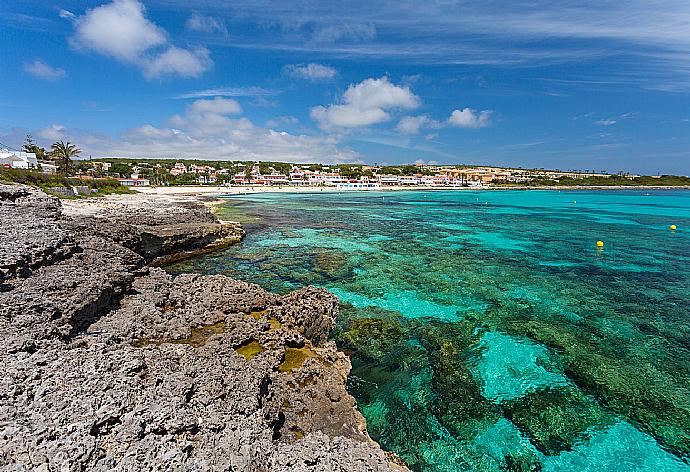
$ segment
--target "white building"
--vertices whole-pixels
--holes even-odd
[[[233,176],[232,180],[233,180],[235,184],[244,184],[249,183],[249,178],[248,180],[245,173],[238,173]]]
[[[197,176],[197,182],[200,184],[212,184],[217,182],[217,176],[214,174],[201,174]]]
[[[107,171],[111,168],[112,164],[111,162],[93,161],[92,160],[91,164],[93,168],[99,167],[103,171]]]
[[[52,174],[57,172],[57,166],[53,164],[42,162],[39,165],[42,172],[48,174]]]
[[[35,153],[30,153],[19,151],[11,151],[7,149],[2,149],[0,152],[0,165],[1,167],[17,169],[38,169],[38,162]]]
[[[287,184],[288,182],[288,176],[287,176],[283,174],[275,173],[270,173],[272,174],[263,175],[262,178],[267,181],[268,181],[272,184],[276,185],[283,184]]]
[[[414,176],[399,176],[398,179],[398,183],[401,185],[418,185],[419,181],[418,177]]]
[[[346,183],[347,179],[343,178],[338,172],[314,172],[316,173],[304,174],[308,175],[308,181],[310,185],[325,185],[334,186],[340,183]]]
[[[137,178],[130,178],[128,179],[124,178],[120,178],[116,180],[118,180],[122,186],[137,187],[149,187],[150,183],[149,179]]]
[[[209,166],[191,164],[189,168],[189,172],[198,174],[201,173],[215,173],[216,169],[215,167]]]
[[[170,171],[171,176],[172,175],[177,176],[187,173],[187,168],[185,164],[183,163],[179,163],[178,161]]]
[[[399,177],[395,175],[380,175],[379,177],[379,181],[381,185],[398,185],[399,181]]]

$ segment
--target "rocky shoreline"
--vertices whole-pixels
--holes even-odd
[[[58,200],[30,187],[0,185],[0,216],[3,237],[0,243],[0,337],[3,341],[0,364],[0,470],[80,471],[85,470],[359,471],[408,470],[369,438],[365,423],[345,385],[351,362],[328,338],[337,316],[338,300],[325,290],[308,287],[282,297],[225,276],[171,275],[152,265],[158,259],[238,242],[244,232],[239,225],[219,221],[199,202],[146,201],[137,205],[118,203],[64,207]]]

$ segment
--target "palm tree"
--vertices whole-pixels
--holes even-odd
[[[58,141],[52,144],[51,147],[50,156],[60,163],[64,173],[68,173],[71,161],[73,157],[78,157],[81,152],[77,147],[69,142]]]

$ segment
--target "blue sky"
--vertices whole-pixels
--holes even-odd
[[[2,73],[0,80],[0,143],[18,147],[28,131],[42,144],[68,138],[91,156],[160,157],[193,157],[217,159],[384,163],[441,162],[656,173],[690,174],[690,3],[686,1],[451,1],[283,1],[245,0],[228,1],[117,0],[96,2],[27,0],[4,2],[0,13]]]

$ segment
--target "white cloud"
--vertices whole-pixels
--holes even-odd
[[[356,152],[346,149],[339,149],[337,141],[321,137],[315,137],[279,132],[256,126],[245,117],[235,120],[229,119],[211,134],[197,128],[201,123],[197,122],[187,123],[183,129],[165,128],[157,128],[150,125],[131,130],[123,135],[123,139],[111,142],[105,141],[103,146],[99,145],[92,154],[128,157],[157,157],[199,158],[214,160],[264,160],[288,162],[319,162],[330,163],[359,161],[359,156]]]
[[[65,126],[58,124],[54,124],[50,126],[42,129],[38,131],[37,135],[41,138],[46,139],[52,141],[57,141],[66,139],[68,132]]]
[[[605,126],[610,126],[615,124],[621,121],[629,119],[638,116],[640,112],[635,111],[633,112],[627,112],[615,117],[605,118],[594,121],[594,124]]]
[[[167,35],[163,29],[146,19],[144,6],[136,0],[114,0],[113,2],[93,8],[77,19],[75,35],[72,39],[72,43],[77,47],[94,51],[127,62],[135,63],[139,61],[141,56],[148,50],[154,47],[163,45],[167,43]]]
[[[178,48],[174,46],[170,46],[167,50],[149,60],[143,62],[142,65],[146,78],[157,78],[167,74],[178,75],[184,77],[199,77],[213,64],[211,60],[207,49],[201,47],[191,50]]]
[[[690,3],[686,0],[645,0],[585,2],[575,0],[518,2],[477,2],[439,1],[430,3],[411,0],[368,2],[318,2],[303,0],[276,3],[268,0],[232,1],[233,18],[247,19],[255,24],[280,26],[264,30],[268,33],[258,41],[262,49],[292,50],[300,53],[317,52],[320,57],[365,57],[371,59],[387,57],[411,63],[533,65],[558,64],[565,62],[584,63],[612,58],[611,64],[596,74],[597,81],[605,78],[648,86],[654,83],[671,91],[676,86],[688,91],[690,32],[687,20],[690,16]],[[581,69],[589,76],[591,67]],[[377,26],[383,33],[376,38]]]
[[[198,77],[213,64],[206,48],[184,49],[171,45],[166,31],[146,18],[144,6],[137,0],[113,0],[113,2],[90,9],[82,16],[75,19],[75,33],[69,42],[75,49],[96,52],[128,64],[139,66],[147,78],[156,78],[165,75],[179,75],[185,77]]]
[[[238,114],[242,112],[242,108],[236,100],[217,97],[212,100],[195,100],[189,108],[190,111],[197,113],[206,113],[229,114]]]
[[[269,119],[266,123],[267,126],[273,128],[283,125],[295,125],[299,124],[299,119],[296,117],[287,115],[289,116],[279,116],[273,119]]]
[[[399,132],[406,134],[418,134],[421,127],[425,124],[429,117],[423,116],[406,116],[401,119],[396,127]]]
[[[487,110],[478,112],[475,110],[469,108],[465,108],[461,110],[457,109],[452,112],[448,120],[451,125],[462,128],[482,128],[488,126],[490,123],[490,118],[493,111]]]
[[[329,80],[335,78],[337,75],[337,71],[332,67],[315,63],[310,63],[308,64],[292,64],[284,66],[282,70],[283,75],[286,75],[290,77],[309,80],[315,82]]]
[[[275,108],[279,106],[279,102],[276,100],[270,100],[262,96],[258,96],[249,102],[252,106],[263,108]]]
[[[340,146],[337,138],[329,136],[317,136],[297,135],[258,126],[245,117],[236,115],[242,111],[240,105],[232,99],[217,98],[197,100],[187,106],[185,112],[170,117],[166,126],[156,126],[149,123],[127,130],[115,137],[68,129],[61,125],[53,125],[35,134],[41,138],[52,141],[59,139],[69,139],[83,149],[84,155],[118,157],[138,157],[198,158],[214,160],[264,160],[290,162],[318,162],[331,163],[360,161],[358,153]],[[297,120],[292,117],[282,117],[287,121]]]
[[[341,103],[329,105],[328,107],[319,106],[311,108],[310,115],[323,129],[346,128],[353,128],[366,126],[387,121],[391,118],[389,111],[399,109],[414,109],[420,105],[420,99],[407,86],[398,86],[391,83],[386,76],[379,79],[369,78],[356,85],[350,85],[343,95]]]
[[[180,128],[192,130],[195,136],[213,136],[224,133],[227,129],[233,129],[236,131],[247,128],[249,122],[246,118],[232,119],[226,116],[240,114],[242,110],[240,104],[234,100],[217,97],[209,100],[205,99],[197,100],[187,107],[187,111],[185,115],[174,115],[168,121],[170,125],[176,128]]]
[[[613,125],[617,123],[617,120],[609,118],[610,119],[603,119],[595,121],[594,123],[598,125],[605,126],[609,126]]]
[[[404,75],[401,79],[403,84],[408,84],[410,85],[419,82],[423,77],[421,73],[417,74],[409,75]]]
[[[236,97],[259,96],[271,96],[279,94],[281,90],[271,89],[266,89],[261,87],[252,86],[248,87],[220,87],[196,91],[189,92],[177,95],[171,98],[180,99],[200,98],[211,97],[215,97],[219,96],[224,97]]]
[[[23,64],[23,68],[25,71],[33,76],[44,80],[53,81],[66,77],[66,71],[61,68],[56,68],[51,66],[40,59],[36,59],[32,62]]]
[[[396,127],[396,130],[404,134],[418,134],[423,127],[432,128],[437,128],[441,126],[441,123],[432,119],[425,115],[421,115],[419,116],[406,116],[400,119],[400,120]]]
[[[320,106],[312,108],[309,115],[316,121],[317,121],[322,129],[343,128],[353,128],[366,126],[386,121],[391,117],[382,109],[378,108],[364,109],[361,110],[348,105],[332,105],[327,108]]]
[[[76,18],[76,15],[68,10],[62,9],[59,11],[59,16],[64,19],[72,19]]]
[[[374,39],[376,36],[376,27],[372,24],[350,23],[343,23],[333,25],[323,26],[317,29],[313,35],[313,40],[317,42],[328,42],[330,43],[343,40],[348,41],[361,41]]]
[[[125,136],[133,137],[143,139],[148,139],[155,140],[166,139],[174,137],[179,131],[167,128],[157,128],[149,124],[147,124],[140,127],[130,130],[125,133]]]
[[[367,79],[359,84],[350,86],[344,94],[344,98],[346,103],[359,107],[401,108],[408,109],[413,109],[418,107],[420,103],[419,98],[406,86],[397,86],[391,83],[387,77],[383,77],[379,79]]]
[[[217,33],[227,37],[229,34],[228,30],[223,20],[215,17],[202,15],[196,12],[189,17],[185,23],[185,28],[190,31],[199,32],[208,34]]]

